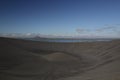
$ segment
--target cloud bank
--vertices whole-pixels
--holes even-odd
[[[90,31],[88,29],[84,29],[80,28],[82,29],[78,28],[76,30],[77,33],[85,33]]]
[[[79,28],[75,29],[75,35],[74,32],[71,36],[70,34],[69,36],[64,34],[64,35],[47,34],[33,33],[0,33],[0,37],[8,37],[23,38],[30,38],[38,36],[40,37],[55,38],[61,38],[76,37],[80,37],[78,38],[82,37],[86,37],[84,38],[90,37],[88,38],[92,37],[91,38],[95,37],[93,38],[100,37],[105,37],[103,38],[108,37],[113,37],[120,38],[119,34],[120,36],[120,25],[111,25],[113,26],[109,25],[111,26],[102,26],[104,27],[93,29],[95,30],[90,29],[86,29],[81,27],[82,28]]]
[[[120,33],[120,24],[118,25],[119,24],[115,25],[109,25],[98,28],[94,29],[95,30],[81,28],[77,28],[76,31],[79,35],[83,34],[82,35],[84,34],[92,36],[107,36],[105,37],[109,36],[114,37],[119,37]]]
[[[108,30],[115,31],[113,32],[117,31],[117,27],[115,26],[107,26],[102,28],[96,29],[96,31],[101,32],[103,32]]]

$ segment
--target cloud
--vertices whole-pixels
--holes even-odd
[[[105,26],[105,27],[97,29],[96,30],[97,32],[101,32],[110,31],[116,32],[117,31],[118,33],[118,27],[116,26]]]
[[[0,33],[0,37],[13,37],[17,38],[22,37],[32,37],[38,34],[32,33]]]
[[[83,29],[77,28],[76,31],[78,33],[84,33],[90,31],[87,29]]]
[[[78,28],[77,27],[76,32],[79,33],[79,35],[87,35],[91,37],[94,36],[108,37],[119,37],[120,33],[120,24],[117,24],[113,25],[104,25],[106,26],[99,27],[96,29],[90,29]]]

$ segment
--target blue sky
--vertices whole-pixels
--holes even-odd
[[[54,35],[73,36],[94,36],[113,37],[119,37],[120,33],[120,0],[0,0],[0,33],[38,33],[48,35]]]

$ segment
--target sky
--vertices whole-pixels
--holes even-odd
[[[18,34],[16,33],[29,35],[36,34],[48,35],[63,36],[75,36],[80,37],[78,36],[87,37],[98,37],[96,36],[105,37],[119,37],[120,39],[120,0],[0,0],[0,34]]]

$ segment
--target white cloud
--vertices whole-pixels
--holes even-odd
[[[85,33],[90,31],[88,29],[84,29],[80,28],[82,29],[78,28],[76,30],[77,33]]]
[[[107,30],[116,31],[117,30],[117,26],[105,26],[105,27],[97,29],[96,30],[96,31],[100,32],[109,31]]]

